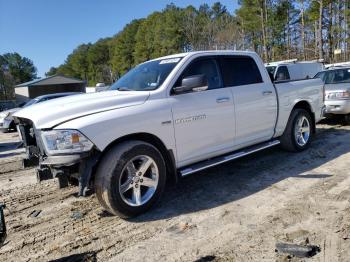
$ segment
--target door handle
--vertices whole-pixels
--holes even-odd
[[[224,97],[220,98],[217,98],[216,101],[218,103],[222,103],[227,102],[231,99],[228,97]]]
[[[263,91],[262,93],[264,96],[269,95],[273,94],[272,93],[272,91]]]

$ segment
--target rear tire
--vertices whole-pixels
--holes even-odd
[[[286,150],[292,152],[299,152],[304,150],[308,148],[312,140],[313,136],[313,131],[314,125],[312,121],[312,118],[309,112],[303,109],[294,109],[291,114],[288,121],[286,128],[280,140],[281,142],[281,147]]]
[[[124,218],[128,218],[136,216],[145,212],[151,208],[160,199],[165,187],[166,179],[166,169],[165,162],[161,154],[157,148],[150,144],[142,141],[126,141],[111,148],[102,159],[97,169],[95,180],[96,195],[101,205],[109,212]]]

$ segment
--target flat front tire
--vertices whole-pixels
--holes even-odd
[[[280,140],[281,142],[281,147],[287,151],[296,152],[302,151],[308,148],[312,140],[313,136],[313,128],[314,128],[311,116],[309,112],[303,109],[294,109],[291,114],[289,119],[285,130]]]
[[[160,198],[164,190],[166,181],[166,167],[163,157],[157,148],[150,144],[142,141],[127,141],[112,147],[103,157],[97,169],[95,180],[95,186],[97,197],[101,205],[109,212],[124,218],[128,218],[136,216],[145,212],[153,206]]]

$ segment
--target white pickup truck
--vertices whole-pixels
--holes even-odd
[[[85,195],[87,189],[94,188],[100,203],[109,212],[126,218],[145,212],[159,200],[164,190],[167,179],[176,179],[193,173],[279,144],[288,151],[301,151],[308,147],[315,132],[315,124],[321,119],[324,108],[324,85],[320,79],[314,79],[273,84],[261,60],[256,53],[250,52],[222,51],[201,51],[174,55],[160,58],[140,64],[119,79],[108,91],[73,96],[42,103],[20,111],[14,115],[27,149],[27,158],[24,165],[38,165],[37,174],[39,181],[54,177],[58,177],[61,188],[78,179],[80,188],[80,195]]]

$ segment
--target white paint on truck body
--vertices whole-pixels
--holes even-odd
[[[200,51],[163,57],[157,60],[182,58],[158,89],[150,91],[108,91],[62,98],[40,104],[20,111],[16,116],[31,119],[37,129],[75,129],[80,131],[101,151],[116,140],[124,136],[139,133],[147,133],[158,137],[164,144],[166,148],[174,152],[177,168],[182,167],[203,160],[275,138],[282,135],[293,107],[300,101],[304,101],[308,103],[315,115],[316,121],[320,121],[323,105],[323,82],[318,79],[279,83],[274,85],[271,81],[262,61],[255,52],[221,51]],[[175,95],[171,92],[175,83],[190,63],[198,58],[213,57],[217,59],[224,56],[237,57],[249,57],[253,59],[260,72],[262,81],[254,84],[221,88]]]

